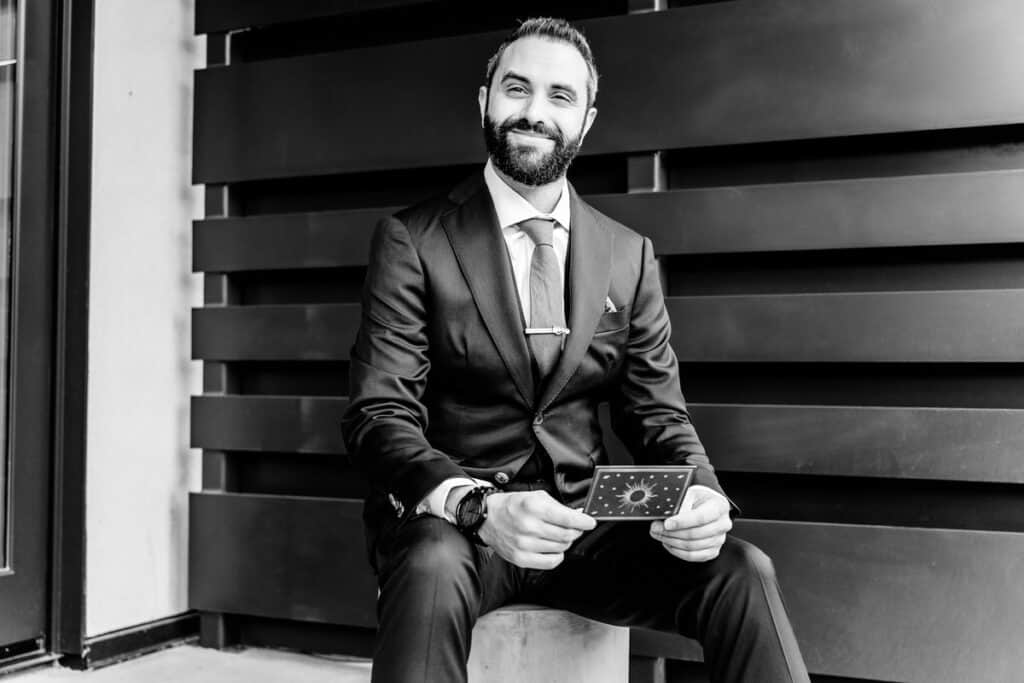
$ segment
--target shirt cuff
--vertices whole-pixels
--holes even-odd
[[[415,510],[415,514],[428,514],[445,519],[451,523],[455,523],[454,516],[445,513],[445,504],[452,489],[461,486],[477,486],[488,485],[489,482],[463,477],[454,477],[443,481],[420,501]]]

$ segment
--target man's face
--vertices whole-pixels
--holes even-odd
[[[497,168],[515,181],[532,186],[544,185],[559,179],[565,173],[596,116],[596,109],[588,106],[587,66],[579,52],[569,44],[537,37],[527,37],[508,45],[499,62],[489,88],[482,87],[478,96],[487,149]]]

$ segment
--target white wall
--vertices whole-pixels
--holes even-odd
[[[190,186],[192,69],[203,65],[203,41],[193,36],[193,0],[103,0],[95,6],[95,37],[87,454],[86,633],[91,636],[176,614],[187,609],[187,491],[199,487],[200,459],[188,446],[188,396],[201,391],[200,365],[189,361],[189,308],[200,303],[200,281],[190,273],[190,221],[201,214],[201,191]]]

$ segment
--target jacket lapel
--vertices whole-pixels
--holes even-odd
[[[539,407],[543,411],[563,389],[583,359],[604,309],[604,304],[609,288],[611,272],[611,232],[579,197],[570,184],[571,212],[569,238],[569,262],[567,282],[569,295],[568,316],[569,335],[559,360],[547,379],[542,391]]]
[[[515,290],[511,265],[494,209],[481,174],[477,175],[454,190],[449,197],[458,204],[442,217],[441,221],[483,321],[516,386],[526,403],[533,407],[535,393],[530,357],[523,330],[521,309]]]

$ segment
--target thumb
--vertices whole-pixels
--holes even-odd
[[[688,488],[685,494],[681,507],[681,511],[694,509],[711,500],[715,499],[718,494],[707,486],[695,485]]]

